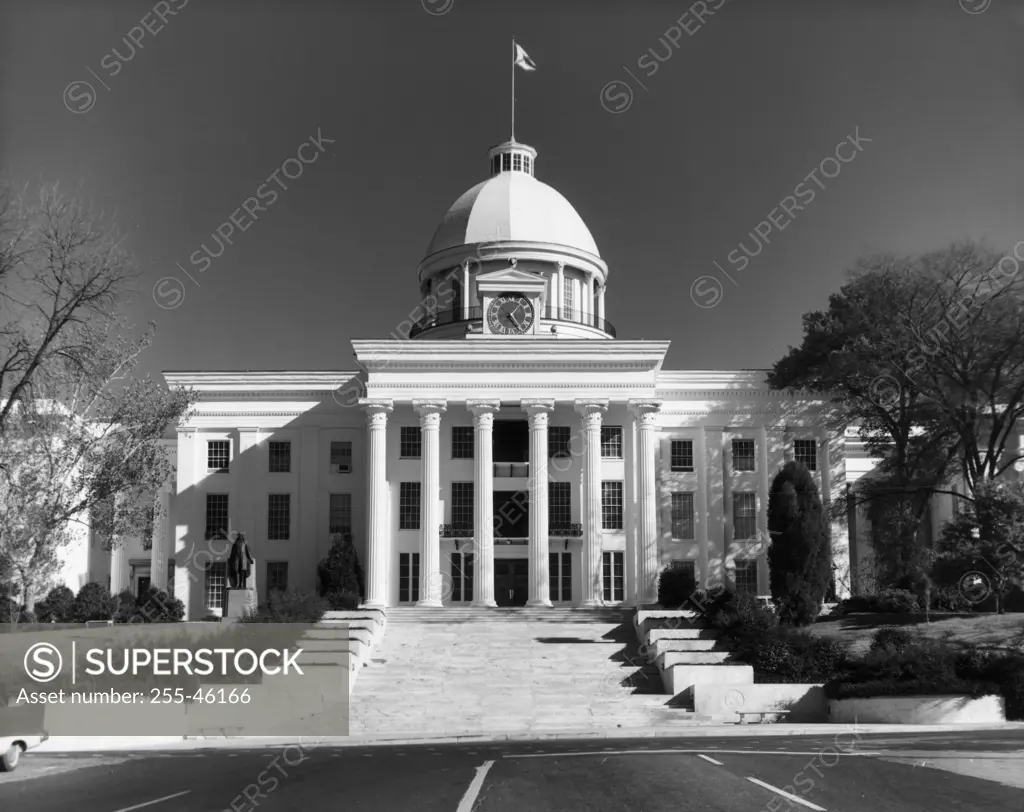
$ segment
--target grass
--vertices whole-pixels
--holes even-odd
[[[953,644],[974,645],[989,648],[1020,650],[1024,645],[1024,613],[998,615],[994,613],[974,614],[933,613],[927,623],[924,613],[906,614],[876,614],[872,613],[854,614],[838,618],[822,618],[809,629],[815,635],[831,637],[849,646],[854,654],[867,650],[876,629],[887,626],[902,627],[919,633],[927,639],[947,640]]]

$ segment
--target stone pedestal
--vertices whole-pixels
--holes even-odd
[[[257,591],[254,586],[250,588],[230,589],[225,590],[225,608],[223,617],[227,620],[235,620],[242,617],[248,612],[257,610]]]

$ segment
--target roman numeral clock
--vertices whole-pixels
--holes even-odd
[[[477,278],[477,289],[483,308],[483,336],[506,337],[533,336],[538,335],[538,323],[544,316],[547,285],[544,278],[534,273],[513,267],[481,274]]]
[[[492,299],[487,309],[486,316],[490,333],[500,335],[522,335],[531,331],[536,317],[535,309],[532,300],[520,292],[506,292]]]

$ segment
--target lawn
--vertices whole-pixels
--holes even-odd
[[[926,622],[925,614],[889,614],[859,613],[837,618],[823,618],[809,628],[812,634],[834,638],[849,645],[856,654],[867,649],[876,630],[885,626],[897,626],[919,632],[926,638],[941,640],[946,639],[955,644],[973,644],[985,647],[1020,650],[1024,645],[1024,613],[998,615],[993,613],[971,614],[931,613],[931,622]]]

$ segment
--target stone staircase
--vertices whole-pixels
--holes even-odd
[[[432,609],[404,607],[387,610],[386,632],[360,673],[351,698],[351,735],[386,736],[582,733],[627,729],[641,730],[706,721],[669,701],[656,666],[640,653],[631,611],[615,609],[490,609],[471,607]]]

